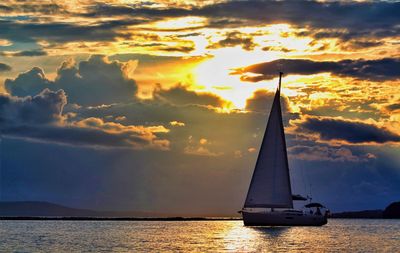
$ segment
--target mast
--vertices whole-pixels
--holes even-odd
[[[281,89],[281,83],[282,77],[284,73],[283,72],[279,72],[279,82],[278,89],[279,93]]]
[[[293,204],[287,155],[286,145],[280,101],[280,97],[281,81],[283,73],[279,72],[279,84],[277,88],[266,128],[258,156],[256,164],[251,181],[244,206],[250,208],[254,207],[273,208],[292,208]]]

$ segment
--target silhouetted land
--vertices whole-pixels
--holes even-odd
[[[238,220],[242,217],[182,217],[180,216],[156,213],[131,211],[98,211],[86,209],[80,209],[67,207],[60,205],[46,202],[28,201],[24,201],[20,202],[0,202],[0,220],[74,220],[97,221],[105,220],[126,221],[190,221],[213,220]],[[370,219],[391,218],[400,218],[400,202],[393,202],[384,209],[386,210],[375,210],[353,211],[337,213],[332,213],[331,218],[366,218]]]
[[[383,217],[385,218],[392,219],[392,218],[396,219],[400,219],[400,202],[394,202],[387,206],[386,208],[383,212]]]
[[[164,218],[156,217],[151,218],[131,217],[14,217],[16,216],[10,217],[6,217],[2,216],[4,217],[0,217],[0,220],[56,220],[79,221],[213,221],[236,220],[241,220],[241,218],[220,218],[214,217],[216,218],[200,217],[168,217]]]
[[[150,220],[160,221],[162,220],[167,221],[192,220],[228,220],[237,219],[239,218],[223,217],[213,217],[214,215],[209,216],[213,218],[199,217],[181,217],[180,215],[166,214],[150,212],[126,211],[97,211],[93,210],[72,208],[48,202],[30,201],[23,201],[19,202],[0,202],[0,220],[90,220],[117,220],[121,221]]]
[[[146,212],[130,211],[98,211],[86,209],[71,208],[65,206],[47,202],[33,201],[22,201],[18,202],[0,202],[0,216],[35,217],[54,217],[52,216],[61,217],[163,217],[162,215],[155,213]]]
[[[387,219],[399,219],[400,217],[400,202],[394,202],[389,205],[383,210],[371,210],[355,211],[349,212],[333,213],[330,218],[361,218],[378,219],[382,218]]]

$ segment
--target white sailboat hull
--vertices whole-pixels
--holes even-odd
[[[265,212],[256,212],[242,211],[243,222],[245,226],[321,226],[327,224],[327,217],[323,215],[309,214],[304,213],[300,212],[287,212],[283,211]]]

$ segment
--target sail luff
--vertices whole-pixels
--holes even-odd
[[[249,207],[251,206],[248,203],[250,198],[251,188],[252,190],[252,185],[254,185],[255,176],[256,172],[256,168],[258,167],[260,159],[260,157],[262,154],[261,149],[262,151],[264,141],[265,141],[267,131],[264,131],[264,133],[262,141],[259,152],[257,158],[255,168],[252,175],[250,184],[247,193],[245,202],[244,207]],[[272,107],[271,110],[267,123],[266,130],[268,129],[268,125],[270,122]],[[272,207],[270,206],[263,206],[262,204],[258,206],[256,205],[258,204],[253,204],[251,207]],[[274,100],[275,102],[275,98],[274,96]]]
[[[282,116],[282,112],[280,104],[280,95],[281,81],[279,84],[279,92],[278,90],[279,96],[279,111],[280,121],[279,119],[280,124],[280,128],[282,129],[281,133],[281,137],[283,141],[284,158],[285,164],[286,162],[287,174],[287,183],[289,187],[288,187],[291,200],[291,204],[290,208],[293,208],[293,197],[291,187],[290,175],[289,168],[288,158],[287,151],[286,140],[284,130],[283,120]],[[280,79],[283,74],[284,73],[280,72]]]
[[[280,103],[280,88],[279,86],[276,92],[266,128],[256,163],[247,195],[244,207],[273,207],[292,208],[293,206],[287,156],[286,144],[282,119],[282,113]]]

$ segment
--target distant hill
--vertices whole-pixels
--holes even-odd
[[[396,219],[400,219],[400,202],[393,202],[384,209],[386,210],[370,210],[356,211],[352,211],[336,213],[331,214],[331,218],[369,218],[373,219],[377,218]]]
[[[133,211],[99,211],[87,209],[70,208],[65,206],[47,202],[33,201],[22,201],[18,202],[0,202],[0,216],[3,217],[85,217],[106,218],[110,217],[121,218],[128,218],[133,217],[146,218],[155,217],[159,218],[174,217],[185,217],[179,214],[167,214]],[[374,210],[352,211],[336,213],[331,213],[331,218],[368,218],[372,219],[379,218],[400,218],[400,202],[394,202],[387,206],[385,210]],[[225,215],[199,215],[198,217],[222,217]]]
[[[163,217],[165,216],[156,213],[152,213],[131,211],[117,212],[119,211],[98,211],[86,209],[82,209],[72,208],[52,203],[47,202],[31,201],[21,201],[19,202],[0,202],[0,216],[19,217],[23,216],[26,217],[51,217],[55,216],[60,217]]]
[[[383,210],[364,210],[362,211],[354,211],[335,213],[331,214],[330,218],[367,218],[372,219],[383,218]]]
[[[395,218],[399,219],[400,217],[400,202],[394,202],[387,206],[383,212],[383,216],[384,218],[388,218],[390,219]]]

